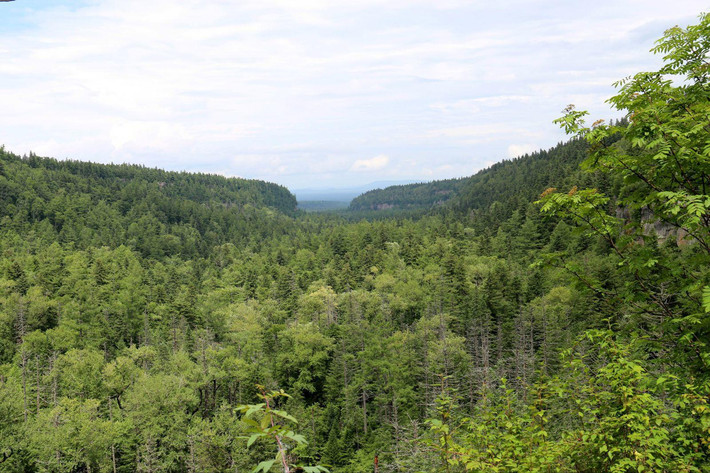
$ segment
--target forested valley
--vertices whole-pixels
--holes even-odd
[[[0,471],[13,472],[467,472],[710,472],[710,193],[710,74],[706,63],[710,47],[710,16],[701,16],[699,25],[669,29],[654,51],[664,57],[663,69],[623,80],[611,102],[626,118],[585,126],[582,113],[570,106],[558,121],[573,137],[551,149],[503,162],[468,178],[391,188],[360,196],[346,213],[305,213],[296,210],[296,200],[284,187],[264,182],[158,170],[129,165],[106,165],[0,153]]]

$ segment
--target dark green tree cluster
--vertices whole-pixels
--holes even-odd
[[[309,442],[292,450],[295,463],[330,465],[333,471],[368,471],[376,454],[385,463],[405,471],[439,389],[440,374],[453,377],[451,383],[467,394],[466,405],[475,406],[480,382],[495,384],[500,376],[530,378],[534,375],[533,343],[544,343],[552,365],[554,341],[565,337],[558,324],[543,325],[566,312],[565,302],[575,297],[570,289],[558,288],[548,296],[540,270],[527,268],[526,258],[541,247],[516,246],[517,262],[503,249],[480,250],[487,238],[441,218],[350,223],[327,217],[293,219],[277,216],[289,224],[258,243],[241,246],[228,243],[212,247],[206,256],[145,254],[127,245],[78,248],[72,243],[20,237],[12,227],[4,228],[0,274],[0,360],[3,466],[8,471],[220,471],[254,465],[273,457],[265,439],[246,449],[249,427],[238,414],[238,406],[256,401],[258,383],[291,393],[283,409],[305,422],[299,429]],[[533,301],[544,298],[544,315],[535,320]]]
[[[281,215],[293,215],[296,207],[295,197],[284,187],[259,181],[229,178],[213,175],[169,172],[132,165],[106,165],[40,158],[34,155],[22,158],[0,148],[0,222],[5,229],[12,229],[18,235],[85,248],[105,245],[114,247],[125,244],[147,256],[162,257],[167,255],[204,256],[213,246],[228,242],[244,244],[277,231],[285,225],[283,219],[275,225]]]
[[[391,186],[384,189],[377,189],[369,191],[357,197],[350,203],[349,210],[358,211],[407,210],[413,211],[429,209],[433,206],[440,206],[457,196],[461,189],[465,186],[467,178],[441,180],[423,183]]]
[[[576,138],[547,150],[542,150],[497,163],[467,178],[436,181],[425,183],[395,186],[370,191],[359,196],[351,202],[349,213],[358,217],[379,218],[406,215],[412,217],[445,213],[451,213],[459,219],[465,218],[475,229],[497,228],[517,210],[524,213],[527,206],[539,196],[541,192],[550,187],[592,186],[613,191],[617,183],[614,178],[602,173],[582,173],[580,165],[588,155],[588,145],[586,140]],[[619,133],[607,135],[605,142],[610,145],[621,137]],[[620,119],[616,124],[621,128],[629,123],[626,119]]]

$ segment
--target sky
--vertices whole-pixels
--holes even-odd
[[[662,60],[648,51],[669,26],[693,24],[708,5],[698,1],[676,0],[502,0],[490,1],[440,0],[149,0],[18,0],[0,4],[0,142],[9,151],[106,163],[134,163],[171,170],[205,172],[278,182],[292,189],[346,187],[382,180],[428,180],[467,176],[498,161],[550,146],[567,139],[553,122],[568,103],[589,111],[592,119],[621,117],[604,102],[614,94],[613,82],[637,72],[656,69]]]

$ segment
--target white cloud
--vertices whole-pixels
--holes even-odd
[[[496,135],[506,134],[512,131],[506,126],[498,126],[487,124],[482,124],[480,125],[464,126],[431,130],[426,135],[430,137],[444,137],[457,138],[462,137],[466,138],[489,137]]]
[[[192,141],[192,139],[189,134],[182,126],[164,122],[138,121],[124,121],[115,124],[111,129],[110,134],[111,143],[117,151],[127,148],[136,147],[146,149],[163,149],[184,146]]]
[[[646,52],[667,25],[693,23],[698,7],[696,1],[635,0],[627,2],[600,0],[594,7],[561,0],[502,0],[498,2],[403,0],[247,0],[241,1],[89,0],[46,2],[15,2],[0,4],[0,144],[19,153],[33,151],[52,156],[108,162],[140,162],[149,166],[219,172],[303,186],[306,181],[350,185],[353,179],[368,179],[366,171],[386,169],[388,176],[443,178],[482,167],[486,161],[508,157],[510,143],[533,143],[551,147],[563,137],[551,122],[570,101],[605,119],[614,116],[603,100],[613,94],[612,81],[640,70],[649,70],[659,62]],[[414,164],[389,163],[387,156],[407,156]]]
[[[359,159],[355,161],[352,165],[349,170],[356,172],[368,172],[373,171],[380,170],[387,166],[390,160],[388,156],[384,155],[379,155],[369,159]]]
[[[483,143],[498,140],[502,137],[519,136],[534,137],[538,135],[535,131],[509,124],[501,123],[493,123],[491,124],[486,124],[431,130],[427,132],[426,136],[430,138],[449,139],[455,139],[464,141],[468,143]]]
[[[540,149],[540,147],[536,145],[532,144],[510,144],[507,149],[509,158],[515,158],[521,156],[525,154],[529,154],[536,151]]]

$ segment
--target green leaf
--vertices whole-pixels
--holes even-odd
[[[287,412],[280,410],[273,409],[271,412],[275,415],[288,420],[297,424],[298,424],[298,421],[292,416],[287,413]]]
[[[703,307],[705,311],[710,313],[710,286],[706,286],[703,288],[702,295],[702,301]]]
[[[255,441],[255,440],[261,436],[261,434],[257,433],[250,436],[249,439],[247,443],[247,448],[249,448]]]
[[[265,405],[264,403],[260,403],[260,404],[253,405],[249,405],[248,408],[245,413],[245,416],[248,417],[257,412],[263,411],[262,410]]]
[[[307,443],[305,438],[303,435],[292,433],[294,432],[289,432],[284,436],[291,439],[295,441],[300,444],[305,444]]]
[[[252,419],[247,418],[243,418],[242,421],[243,422],[251,427],[256,430],[261,430],[260,424],[254,420]]]
[[[269,471],[275,462],[275,460],[269,460],[267,461],[263,461],[257,465],[257,466],[252,472],[252,473],[265,472],[265,473]]]

